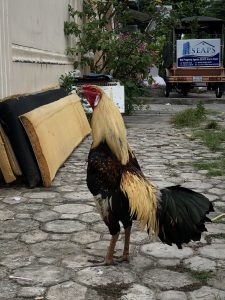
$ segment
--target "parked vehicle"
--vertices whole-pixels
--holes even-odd
[[[204,16],[199,16],[197,17],[188,17],[181,20],[181,25],[173,29],[170,40],[167,44],[164,50],[165,82],[166,80],[165,96],[168,97],[173,89],[186,96],[190,90],[196,86],[207,86],[207,90],[215,90],[215,94],[217,98],[221,98],[223,93],[225,90],[225,50],[224,27],[224,21],[220,19]]]

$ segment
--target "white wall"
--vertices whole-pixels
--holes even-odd
[[[82,0],[0,0],[0,99],[15,94],[30,93],[53,86],[58,85],[58,80],[60,75],[72,69],[74,60],[67,57],[65,51],[70,42],[68,38],[64,36],[64,21],[68,20],[68,3],[77,8],[81,9]]]

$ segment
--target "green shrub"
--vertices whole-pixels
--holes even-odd
[[[141,91],[137,84],[131,81],[129,81],[124,84],[125,89],[125,114],[130,115],[132,114],[134,110],[134,106],[136,105],[140,105],[141,103],[138,97],[141,95]]]
[[[199,126],[202,121],[206,119],[206,111],[202,103],[198,103],[200,104],[197,104],[196,108],[190,108],[183,111],[177,113],[173,116],[171,120],[174,125],[178,128],[187,127],[195,127]]]
[[[74,78],[71,72],[67,73],[66,75],[66,73],[61,75],[59,79],[59,83],[61,87],[65,88],[68,93],[72,91],[72,88],[74,84]]]

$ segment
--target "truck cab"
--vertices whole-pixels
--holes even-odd
[[[225,68],[224,25],[224,21],[220,19],[204,16],[199,16],[195,17],[188,17],[181,20],[181,24],[172,31],[170,40],[166,45],[164,53],[165,79],[166,83],[165,94],[167,98],[173,89],[186,96],[190,90],[196,86],[207,86],[207,89],[215,90],[215,94],[217,98],[221,98],[223,93],[225,90]]]

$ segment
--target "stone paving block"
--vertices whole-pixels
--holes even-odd
[[[41,257],[38,259],[38,263],[43,264],[56,264],[58,260],[58,258],[46,257]]]
[[[47,293],[46,300],[84,300],[87,291],[87,287],[81,285],[71,281],[69,281],[57,285],[55,286],[50,287],[49,291]]]
[[[109,245],[109,241],[106,241],[103,240],[99,241],[87,244],[85,248],[84,247],[85,252],[98,256],[102,256],[105,257],[107,250],[107,249]],[[122,251],[124,243],[123,242],[119,240],[116,245],[116,247],[115,251],[116,255],[122,255]],[[132,246],[131,244],[130,251],[131,253],[132,251]]]
[[[20,233],[3,233],[1,234],[0,235],[0,240],[12,240],[16,239],[19,234]]]
[[[34,244],[30,244],[30,251],[35,255],[38,257],[62,257],[69,254],[77,254],[81,252],[81,250],[79,246],[74,243],[64,241],[63,243],[60,241],[45,241]]]
[[[66,234],[61,233],[57,234],[58,233],[54,234],[49,234],[49,240],[56,241],[63,241],[70,240],[71,237],[70,234],[64,233]]]
[[[225,274],[223,269],[220,269],[215,272],[213,277],[208,279],[207,282],[209,285],[214,287],[215,288],[220,289],[224,291],[225,291]]]
[[[139,284],[132,284],[130,288],[128,288],[125,292],[124,290],[125,295],[121,296],[122,297],[118,299],[125,300],[153,300],[155,299],[155,295],[154,291],[146,287]]]
[[[74,186],[68,185],[62,185],[57,187],[56,190],[59,192],[75,192],[76,188],[76,183]]]
[[[78,219],[78,216],[80,215],[76,214],[70,213],[72,214],[62,214],[60,217],[60,219],[64,219],[67,220],[65,219],[69,220],[67,219],[73,220]]]
[[[45,199],[33,198],[32,199],[28,199],[27,202],[27,203],[34,204],[43,204],[44,203],[45,205]]]
[[[199,188],[202,190],[208,190],[212,191],[210,189],[212,188],[212,184],[205,182],[200,181],[202,180],[196,180],[194,181],[190,178],[189,180],[191,181],[186,182],[183,184],[181,185],[187,188],[189,188],[195,190]]]
[[[86,189],[86,192],[82,192],[76,193],[78,192],[65,193],[64,196],[65,199],[70,200],[75,202],[79,200],[85,200],[85,201],[89,199],[93,199],[93,197],[90,192],[89,193]]]
[[[128,269],[125,268],[121,265],[119,269],[116,267],[111,266],[107,267],[89,267],[77,272],[77,280],[79,283],[87,285],[93,287],[99,287],[112,289],[113,286],[121,286],[135,282],[136,276],[135,274]]]
[[[19,212],[26,213],[30,213],[42,210],[46,210],[47,208],[47,206],[43,204],[39,204],[35,203],[35,204],[26,203],[22,203],[16,206],[16,210]]]
[[[83,254],[73,255],[65,256],[62,260],[62,265],[69,268],[73,269],[78,270],[81,268],[92,266],[94,266],[93,260],[93,256],[86,254],[81,253]]]
[[[92,230],[97,232],[109,234],[109,232],[107,226],[103,223],[105,222],[101,221],[97,223],[92,226]]]
[[[14,283],[8,280],[5,279],[0,281],[0,299],[4,299],[11,300],[15,298],[18,288],[18,286]]]
[[[171,259],[167,258],[168,259],[158,259],[158,263],[160,266],[167,267],[174,267],[180,265],[181,261],[178,259],[173,259],[175,258]]]
[[[0,240],[0,257],[6,257],[4,256],[19,252],[23,252],[27,251],[27,248],[25,244],[21,243],[14,239],[13,240],[9,239],[11,240]]]
[[[72,233],[78,231],[85,230],[86,226],[86,225],[81,223],[81,222],[74,220],[53,220],[55,221],[50,221],[44,224],[43,229],[44,230],[47,232],[58,233]]]
[[[23,191],[22,189],[20,190],[17,189],[19,188],[10,187],[12,188],[2,188],[1,191],[1,198],[5,197],[9,197],[20,196]]]
[[[221,207],[221,208],[225,209],[225,202],[223,201],[216,201],[214,202],[215,206]]]
[[[8,272],[7,268],[2,266],[0,266],[0,280],[1,280],[7,276]]]
[[[196,256],[189,258],[185,260],[184,261],[184,266],[194,271],[212,271],[216,269],[216,262],[212,260],[205,258],[197,256]]]
[[[178,249],[175,245],[171,246],[165,244],[159,243],[161,242],[157,242],[155,243],[147,244],[142,246],[141,249],[141,251],[145,254],[158,258],[176,258],[180,259],[188,257],[192,255],[193,254],[193,250],[192,249],[187,247],[183,247],[183,249]]]
[[[13,254],[7,255],[2,259],[0,260],[0,264],[7,267],[7,268],[11,269],[15,269],[20,267],[27,266],[34,262],[35,258],[34,256],[30,256],[28,252],[18,252]]]
[[[29,192],[24,194],[24,198],[25,197],[32,199],[34,198],[35,199],[50,199],[50,198],[52,199],[57,197],[58,195],[59,197],[59,193],[53,192],[48,192],[50,191],[46,192],[42,191],[38,192],[32,191],[34,192]]]
[[[20,240],[28,244],[36,243],[39,242],[43,241],[47,239],[48,235],[47,233],[40,230],[34,230],[30,231],[21,235]]]
[[[225,299],[225,292],[218,289],[217,289],[210,287],[204,286],[199,289],[192,292],[190,292],[190,299],[193,300],[221,300]]]
[[[57,206],[53,207],[53,210],[60,213],[65,214],[81,214],[86,213],[92,211],[93,211],[93,207],[90,206],[85,204],[64,204]]]
[[[26,201],[26,199],[25,198],[20,196],[20,194],[15,193],[15,195],[11,197],[7,197],[3,198],[2,202],[13,205],[18,205],[18,204]],[[2,194],[2,191],[1,192]]]
[[[213,195],[208,193],[206,194],[202,193],[212,202],[215,201],[219,199],[217,195]]]
[[[41,222],[45,222],[57,219],[59,215],[59,214],[55,212],[50,210],[45,210],[47,211],[43,211],[37,212],[36,215],[35,213],[33,217],[36,221],[37,220]]]
[[[208,223],[207,225],[207,229],[208,231],[204,233],[208,235],[214,234],[218,234],[225,233],[225,224],[221,223]]]
[[[32,215],[28,213],[18,213],[20,214],[16,214],[16,218],[19,219],[31,219],[32,217]]]
[[[78,219],[82,221],[87,223],[91,223],[101,221],[101,218],[99,213],[93,212],[89,212],[91,213],[85,213],[81,215],[78,216]],[[95,209],[94,206],[93,209]]]
[[[2,203],[4,202],[2,202],[4,198],[0,197],[0,209],[3,210],[6,206],[7,205]]]
[[[88,244],[97,241],[101,240],[100,239],[100,234],[90,230],[88,231],[81,231],[73,234],[71,240],[72,241],[76,243],[83,244],[83,245]]]
[[[145,242],[149,242],[150,239],[146,231],[142,231],[138,230],[140,231],[132,231],[130,240],[131,242],[132,243],[137,244],[141,244]]]
[[[5,232],[20,233],[21,233],[38,228],[39,227],[39,223],[36,221],[28,219],[30,220],[28,220],[18,219],[20,220],[13,219],[15,220],[6,220],[2,226]]]
[[[213,194],[220,196],[224,196],[224,189],[215,188],[211,188],[213,189],[210,189],[210,193]]]
[[[44,295],[46,289],[43,287],[21,287],[18,292],[17,295],[18,297],[31,298],[35,299],[36,298],[39,296],[39,297],[43,295]]]
[[[163,290],[178,289],[193,285],[193,284],[197,282],[197,280],[194,280],[189,274],[185,273],[181,273],[165,269],[161,269],[157,268],[156,269],[148,270],[143,273],[142,280],[143,283],[150,287],[157,287]]]
[[[216,264],[218,269],[223,269],[224,271],[225,267],[225,260],[217,260],[217,263]]]
[[[37,265],[31,265],[33,266],[24,267],[16,270],[12,273],[12,277],[15,281],[21,285],[26,286],[31,286],[35,285],[44,286],[42,287],[50,286],[69,280],[71,276],[71,274],[68,270],[61,267],[52,266],[48,265],[47,266]]]
[[[210,258],[215,259],[225,259],[225,244],[214,244],[212,245],[208,245],[203,247],[199,249],[199,253],[201,256]]]
[[[163,292],[159,294],[159,300],[186,300],[188,299],[185,293],[180,291],[165,291],[167,292]]]
[[[141,274],[146,270],[148,270],[156,267],[157,263],[156,261],[148,257],[145,257],[139,254],[138,254],[134,256],[131,256],[130,260],[129,265],[132,270]]]
[[[13,219],[13,217],[15,213],[13,211],[5,210],[4,211],[0,211],[0,221],[3,221]]]

